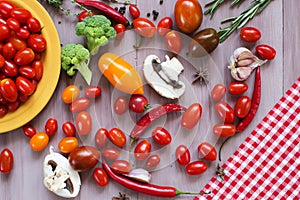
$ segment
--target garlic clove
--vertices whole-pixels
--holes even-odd
[[[138,181],[141,182],[146,183],[150,183],[151,178],[151,174],[146,170],[141,168],[139,168],[131,170],[128,174],[124,174],[124,176],[125,176]]]

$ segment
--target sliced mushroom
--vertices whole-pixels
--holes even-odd
[[[50,154],[49,154],[45,157],[43,166],[44,174],[44,184],[47,189],[51,191],[57,195],[61,197],[68,198],[72,198],[77,196],[80,190],[80,188],[81,182],[79,174],[74,170],[72,168],[69,163],[67,158],[58,153],[53,152],[53,146],[51,146],[50,149]]]

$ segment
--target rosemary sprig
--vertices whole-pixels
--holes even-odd
[[[212,17],[215,12],[226,0],[214,0],[210,2],[206,4],[205,3],[205,7],[210,7],[206,10],[205,10],[204,14],[210,14],[212,19]],[[232,0],[231,4],[230,5],[232,6],[239,5],[243,2],[245,1],[243,0]]]

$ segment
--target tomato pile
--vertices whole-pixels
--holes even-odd
[[[30,12],[23,8],[16,7],[12,2],[2,1],[0,3],[0,117],[3,117],[9,111],[14,111],[19,108],[20,104],[26,102],[31,95],[35,92],[37,85],[43,74],[43,63],[41,60],[41,55],[45,50],[47,46],[47,43],[45,39],[41,34],[41,25],[38,19],[34,18]]]

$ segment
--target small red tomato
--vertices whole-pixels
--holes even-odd
[[[199,175],[205,172],[207,169],[208,168],[206,163],[202,161],[195,161],[190,163],[186,166],[186,170],[187,174],[192,175]]]
[[[176,30],[172,30],[167,33],[166,32],[165,38],[165,42],[168,49],[172,52],[176,54],[179,54],[182,48],[182,40],[179,32],[175,31]]]
[[[207,142],[205,142],[201,143],[198,147],[198,149],[199,157],[204,159],[208,161],[212,161],[216,160],[217,154],[216,150],[211,144]]]
[[[188,164],[190,161],[190,152],[188,148],[184,145],[179,145],[176,149],[175,156],[176,154],[176,159],[179,165],[183,166]]]
[[[38,19],[37,19],[33,17],[29,18],[27,22],[27,26],[30,32],[35,33],[39,32],[41,29],[41,25]]]
[[[11,17],[15,18],[16,19],[20,22],[22,23],[26,23],[28,20],[28,19],[32,17],[31,13],[27,10],[23,8],[14,8],[11,12]]]
[[[79,97],[81,98],[78,98],[70,104],[69,108],[71,112],[76,113],[76,112],[80,112],[85,110],[89,107],[90,103],[90,100],[89,99],[84,97]]]
[[[245,93],[248,89],[248,85],[246,84],[248,83],[235,81],[230,83],[228,89],[229,87],[229,93],[235,95],[239,95]]]
[[[128,103],[126,98],[124,97],[119,97],[115,100],[114,105],[114,112],[119,115],[121,115],[125,113],[128,109]]]
[[[83,21],[86,17],[91,16],[95,15],[93,14],[95,13],[89,10],[84,10],[77,16],[79,17],[77,17],[79,22]]]
[[[47,146],[49,141],[49,137],[46,133],[42,132],[38,132],[40,133],[36,133],[30,140],[30,148],[31,146],[32,150],[37,151],[42,151]]]
[[[119,156],[119,152],[120,154],[119,150],[113,147],[107,147],[109,148],[105,148],[102,153],[102,154],[105,159],[112,160],[116,160]]]
[[[8,77],[15,77],[18,73],[18,67],[13,61],[7,60],[6,60],[3,67],[2,66],[2,70],[3,74],[7,76]]]
[[[32,62],[31,67],[35,69],[35,75],[34,79],[38,81],[42,78],[44,66],[43,67],[43,62],[39,60],[36,60]]]
[[[157,127],[152,133],[152,137],[154,141],[163,146],[165,146],[171,143],[172,139],[171,135],[170,134],[165,128],[161,127]]]
[[[14,18],[10,18],[6,20],[7,25],[9,28],[10,29],[14,31],[18,31],[20,29],[20,25],[19,21]]]
[[[142,113],[146,110],[149,109],[149,106],[147,98],[143,95],[139,94],[133,94],[130,98],[129,102],[129,106],[130,110],[136,113]]]
[[[139,160],[145,160],[149,155],[151,151],[151,143],[147,140],[143,140],[137,144],[134,150],[134,154],[136,159]]]
[[[23,129],[22,127],[24,135],[30,138],[32,138],[36,133],[36,129],[31,125],[25,125],[24,127],[23,125]]]
[[[0,103],[0,118],[5,116],[8,112],[8,109],[6,105],[1,105]]]
[[[12,168],[13,170],[14,158],[13,153],[7,148],[6,148],[2,150],[0,154],[0,172],[3,173],[7,173],[11,172]]]
[[[213,133],[217,136],[225,137],[232,136],[236,133],[236,127],[232,124],[216,124],[213,128]]]
[[[237,100],[235,105],[235,109],[234,111],[236,116],[240,118],[242,118],[246,117],[246,116],[249,112],[251,108],[251,101],[250,97],[246,96],[243,96],[241,97]]]
[[[21,93],[19,95],[19,100],[23,103],[25,103],[29,98],[29,96],[27,95],[25,95]]]
[[[64,123],[63,122],[62,129],[64,133],[67,137],[74,137],[76,132],[76,129],[73,123],[69,121]]]
[[[5,40],[9,38],[11,34],[10,30],[8,26],[4,24],[0,24],[0,41],[1,41]]]
[[[150,38],[154,36],[156,32],[156,28],[154,24],[149,20],[145,18],[135,18],[133,22],[133,27],[136,32],[142,36],[148,38]]]
[[[107,143],[107,140],[108,130],[104,128],[99,128],[94,137],[95,142],[96,146],[100,148],[104,147]]]
[[[84,111],[83,111],[79,113],[78,113],[76,117],[76,128],[79,134],[85,135],[89,134],[92,128],[92,120],[91,116],[88,112]]]
[[[10,60],[13,59],[17,51],[18,50],[14,47],[13,43],[9,42],[7,42],[4,46],[3,44],[2,53],[3,55],[6,60]]]
[[[139,16],[140,18],[140,11],[136,5],[132,4],[130,4],[129,9],[129,11],[131,15],[133,18],[134,19],[138,18]]]
[[[226,123],[232,123],[234,120],[234,111],[230,105],[225,102],[221,101],[219,102],[215,105],[215,109],[220,120],[221,120]]]
[[[69,86],[65,88],[62,94],[62,99],[64,103],[69,104],[76,100],[77,97],[79,96],[80,92],[79,88],[75,85],[69,85]]]
[[[264,59],[269,60],[273,60],[275,58],[276,54],[276,50],[272,47],[268,45],[264,44],[260,44],[262,45],[257,45],[256,47],[256,51],[261,58]]]
[[[32,82],[28,79],[24,77],[20,76],[18,78],[17,76],[16,82],[16,86],[19,92],[20,92],[25,95],[29,96],[35,91],[36,87],[36,86],[32,84]]]
[[[181,126],[189,130],[193,129],[199,121],[201,117],[202,113],[202,108],[200,104],[199,103],[195,103],[188,107],[188,108],[183,115],[181,121]]]
[[[15,83],[12,79],[8,78],[4,78],[6,79],[1,80],[0,85],[0,92],[3,98],[4,97],[7,101],[14,102],[17,100],[18,96],[18,92],[17,87]]]
[[[12,10],[16,7],[12,2],[6,1],[0,1],[0,15],[4,17],[5,18],[9,18],[11,15]]]
[[[21,38],[22,39],[27,39],[30,35],[30,31],[27,29],[22,27],[17,31],[15,32],[17,36]]]
[[[33,34],[31,35],[30,35],[27,41],[29,47],[31,48],[36,52],[42,52],[46,49],[47,45],[47,43],[45,39],[42,35],[38,34]]]
[[[84,89],[85,95],[86,97],[91,98],[98,98],[96,97],[100,96],[101,92],[101,88],[98,86],[89,86]]]
[[[115,173],[122,174],[128,174],[130,171],[130,165],[128,161],[124,160],[117,160],[113,162],[111,166],[111,168]]]
[[[7,103],[7,107],[9,111],[13,111],[17,110],[20,106],[21,102],[18,98],[15,102],[9,102]]]
[[[95,181],[98,185],[102,187],[107,185],[109,183],[109,179],[107,174],[105,170],[102,168],[97,167],[97,168],[94,169],[93,173],[93,177]]]
[[[45,127],[45,131],[48,136],[52,136],[57,132],[58,128],[58,123],[56,119],[54,118],[49,118],[46,122]]]
[[[78,147],[78,141],[76,137],[63,137],[65,138],[61,139],[58,145],[58,149],[63,153],[71,153],[74,149]]]
[[[15,47],[17,51],[20,50],[25,49],[27,46],[26,40],[22,39],[21,39],[14,34],[12,34],[10,38],[7,41],[12,43],[14,47],[14,49]]]
[[[125,146],[126,142],[126,136],[123,131],[117,128],[112,128],[108,133],[107,137],[108,137],[111,142],[115,145],[121,148],[124,146]]]
[[[160,157],[157,155],[153,155],[151,156],[146,160],[146,164],[145,165],[147,169],[151,169],[156,167],[160,162]]]
[[[240,30],[240,37],[243,41],[250,42],[254,42],[258,41],[261,37],[261,33],[260,32],[257,28],[251,27],[245,27]]]
[[[121,40],[124,36],[126,29],[126,27],[122,24],[116,24],[114,27],[115,30],[117,34],[116,37],[117,40]]]
[[[224,97],[226,92],[226,89],[225,85],[221,84],[216,84],[212,90],[211,93],[211,97],[213,101],[219,101]]]
[[[162,18],[159,22],[157,26],[158,34],[162,36],[163,36],[172,29],[173,23],[173,21],[171,17],[165,17],[163,18]]]
[[[30,48],[26,48],[22,50],[19,50],[14,57],[14,62],[18,65],[27,65],[33,61],[35,57],[35,55],[34,51]]]
[[[34,78],[36,73],[35,74],[35,69],[33,67],[29,66],[21,66],[19,69],[19,74],[24,77],[30,79]]]

